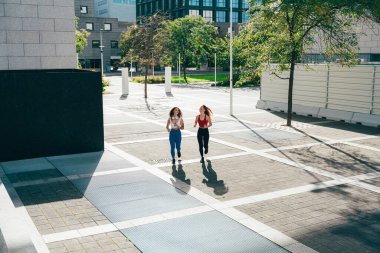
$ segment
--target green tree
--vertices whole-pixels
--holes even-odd
[[[181,59],[180,60],[183,70],[185,80],[187,83],[186,68],[192,65],[195,66],[199,65],[204,61],[208,59],[213,52],[215,52],[216,40],[218,33],[215,28],[211,23],[205,21],[203,17],[187,16],[180,18],[173,21],[165,21],[165,27],[160,34],[165,34],[162,38],[162,43],[166,55],[166,59],[173,63],[177,62],[180,54]]]
[[[76,51],[79,55],[82,52],[87,45],[87,39],[90,34],[89,32],[84,29],[78,29],[78,17],[76,17],[75,20],[75,24],[76,32],[75,30],[76,38]]]
[[[139,25],[130,26],[126,32],[121,35],[120,44],[120,48],[123,57],[121,62],[129,62],[131,59],[140,64],[144,66],[145,81],[144,90],[144,95],[147,99],[147,79],[149,66],[160,62],[162,54],[161,39],[161,35],[159,32],[163,26],[163,22],[167,19],[164,15],[156,14],[148,17],[140,17],[141,24]]]
[[[370,10],[368,6],[374,6],[367,0],[271,0],[258,1],[252,0],[250,9],[251,19],[242,32],[241,36],[246,45],[242,53],[249,59],[251,63],[258,66],[257,70],[260,72],[269,67],[274,75],[280,78],[289,79],[287,125],[291,127],[292,113],[292,103],[294,76],[296,64],[300,62],[303,55],[314,45],[320,42],[323,47],[324,54],[329,57],[336,55],[345,63],[349,63],[352,59],[356,58],[357,48],[357,34],[353,31],[352,26],[360,17],[369,16],[373,16],[373,10]],[[279,74],[284,71],[289,72],[289,76],[282,78]],[[274,68],[272,63],[277,63]]]

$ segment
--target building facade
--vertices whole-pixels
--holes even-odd
[[[94,0],[75,0],[75,13],[78,18],[78,29],[86,29],[90,34],[87,39],[88,43],[84,50],[78,57],[81,66],[86,69],[99,69],[101,66],[101,57],[100,46],[103,45],[103,61],[104,71],[108,72],[113,69],[121,59],[119,47],[120,34],[128,29],[126,28],[132,23],[126,22],[121,22],[116,18],[95,17],[95,13],[96,13],[94,5]]]
[[[116,18],[120,21],[125,22],[136,22],[136,0],[94,0],[94,14],[96,17],[111,18]]]
[[[230,0],[137,0],[136,5],[136,11],[137,17],[151,15],[157,12],[161,12],[169,14],[173,19],[183,17],[187,15],[200,16],[204,17],[208,21],[212,21],[216,27],[218,27],[222,34],[226,34],[230,19]],[[233,9],[232,16],[232,20],[235,29],[239,23],[244,23],[248,21],[249,17],[246,11],[248,10],[249,6],[248,0],[232,0]]]
[[[75,35],[74,8],[74,4],[73,0],[65,1],[34,1],[23,3],[27,1],[0,1],[0,70],[40,69],[69,69],[76,68]]]

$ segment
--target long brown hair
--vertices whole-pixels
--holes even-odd
[[[178,117],[182,117],[182,112],[179,107],[175,107],[174,107],[170,110],[169,115],[170,118],[174,116],[174,110],[177,108],[178,108],[179,112],[178,113]]]
[[[209,116],[210,118],[213,113],[211,109],[205,105],[202,105],[202,106],[205,111],[205,115]]]

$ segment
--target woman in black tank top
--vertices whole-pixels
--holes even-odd
[[[198,123],[199,127],[197,134],[197,138],[199,146],[199,150],[201,157],[200,163],[204,163],[204,154],[207,154],[208,152],[209,133],[208,128],[212,126],[212,118],[211,120],[212,111],[211,109],[204,105],[202,105],[199,110],[200,114],[196,116],[195,122],[194,123],[194,127],[196,127]]]

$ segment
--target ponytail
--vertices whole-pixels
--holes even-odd
[[[211,109],[205,105],[202,105],[205,111],[205,115],[209,116],[210,118],[213,113]]]

